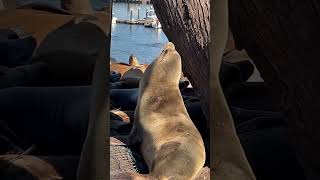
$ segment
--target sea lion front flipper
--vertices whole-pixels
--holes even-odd
[[[138,132],[137,128],[134,124],[132,128],[132,129],[129,135],[128,136],[126,143],[127,145],[131,145],[135,144],[139,142],[141,142],[141,137]]]
[[[118,145],[129,145],[127,146],[133,145],[137,143],[141,142],[141,139],[139,135],[138,134],[137,130],[134,125],[129,135],[122,135],[116,136],[111,139],[114,141],[110,142]]]

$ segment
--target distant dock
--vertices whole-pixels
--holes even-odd
[[[144,25],[146,21],[145,19],[142,19],[138,20],[117,20],[116,23],[126,24],[139,25]]]

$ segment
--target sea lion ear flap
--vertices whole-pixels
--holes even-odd
[[[108,112],[109,108],[109,102],[110,102],[108,97],[109,93],[107,83],[106,84],[109,74],[106,68],[109,68],[109,63],[107,63],[107,57],[110,57],[107,53],[108,46],[105,50],[105,46],[101,49],[96,61],[93,75],[92,88],[90,116],[89,121],[87,135],[82,151],[78,168],[77,175],[77,180],[102,179],[108,179],[109,177],[107,172],[108,168],[108,154],[109,147],[108,120],[109,116]],[[104,44],[108,44],[110,46],[110,32],[107,37],[107,42]]]

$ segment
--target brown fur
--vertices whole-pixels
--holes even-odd
[[[110,112],[115,114],[119,116],[123,121],[123,122],[127,122],[130,123],[130,119],[129,115],[125,112],[120,110],[110,110]]]
[[[129,144],[134,143],[138,141],[142,142],[141,147],[143,156],[149,168],[150,174],[146,177],[150,179],[166,180],[164,179],[186,180],[193,179],[203,166],[205,161],[205,152],[203,140],[200,134],[188,115],[181,96],[178,85],[181,73],[181,60],[180,56],[176,51],[173,43],[168,43],[165,47],[160,55],[146,70],[140,83],[138,104],[136,108],[134,126],[132,131],[129,136]],[[142,178],[140,175],[136,177]]]
[[[111,63],[110,65],[110,69],[111,71],[115,71],[121,73],[122,76],[128,71],[134,67],[127,64],[117,63]],[[148,66],[147,64],[143,64],[145,65],[140,65],[134,68],[137,68],[141,70],[143,73]]]

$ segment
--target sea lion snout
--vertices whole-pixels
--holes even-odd
[[[155,60],[145,72],[145,79],[147,78],[148,80],[143,80],[149,83],[152,83],[157,84],[160,82],[164,82],[178,85],[182,70],[181,58],[179,54],[175,49],[175,46],[171,43],[170,42],[166,44],[158,58]]]
[[[171,42],[169,42],[164,46],[163,51],[170,50],[175,50],[175,45]]]

